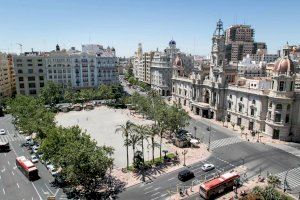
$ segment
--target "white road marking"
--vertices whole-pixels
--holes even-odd
[[[1,171],[2,173],[5,172],[5,167],[3,167],[3,169]]]
[[[5,156],[6,158],[6,153],[4,154]]]
[[[7,160],[8,164],[9,166],[10,164],[9,160],[8,162]]]
[[[36,187],[33,183],[34,182],[30,182],[32,183],[32,185],[37,193],[40,199],[41,200],[42,200],[42,198],[39,193]]]
[[[57,190],[54,195],[55,196],[56,196],[60,189],[57,189]]]
[[[3,187],[3,192],[5,196],[5,189]]]
[[[15,175],[13,171],[12,170],[12,175]]]
[[[155,193],[150,196],[154,196],[161,193],[159,192],[157,192]]]
[[[147,194],[155,191],[159,189],[161,187],[158,187],[154,189],[144,193],[145,194]]]
[[[155,200],[161,197],[159,196],[154,198],[150,199],[152,200]]]
[[[50,192],[53,196],[54,194],[51,190],[46,184],[45,182],[46,189],[47,188]]]
[[[20,188],[18,182],[16,183],[18,188]]]
[[[145,190],[152,188],[154,186],[150,186],[144,189]]]
[[[171,178],[167,180],[170,181],[176,178],[174,177]]]
[[[163,194],[159,197],[163,197],[169,194],[167,193]]]

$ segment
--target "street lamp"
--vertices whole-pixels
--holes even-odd
[[[209,131],[209,137],[207,150],[210,151],[211,135],[211,126],[210,124],[208,128],[207,126],[207,131]]]
[[[196,134],[197,128],[198,127],[194,126],[194,138],[196,138]]]
[[[185,155],[189,152],[186,150],[185,149],[182,153],[184,157],[184,162],[183,166],[186,166],[185,159]]]

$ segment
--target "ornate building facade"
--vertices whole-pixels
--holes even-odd
[[[180,70],[175,66],[173,70],[172,87],[172,95],[173,101],[189,108],[195,114],[204,117],[220,121],[221,120],[227,121],[243,127],[249,130],[259,131],[274,138],[289,141],[300,141],[300,93],[296,91],[294,87],[296,75],[294,65],[289,56],[289,49],[283,49],[283,55],[275,62],[273,72],[271,77],[266,77],[238,78],[237,68],[228,64],[225,58],[225,37],[223,29],[223,24],[219,20],[212,39],[212,45],[210,67],[209,73],[202,69],[203,66],[197,68],[188,76],[184,76],[181,72],[185,66],[182,66]]]

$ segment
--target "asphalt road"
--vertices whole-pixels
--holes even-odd
[[[22,136],[16,131],[14,126],[11,122],[12,118],[9,114],[5,116],[0,118],[0,127],[7,131],[7,135],[0,135],[0,141],[8,141],[10,145],[11,151],[6,153],[0,153],[0,200],[36,200],[47,199],[48,196],[55,196],[60,200],[66,199],[66,195],[62,193],[62,189],[56,188],[51,185],[53,178],[44,165],[39,162],[36,165],[39,171],[40,179],[32,182],[27,179],[16,166],[15,161],[17,156],[25,156],[30,159],[29,151],[25,148],[20,146],[25,140],[24,136]]]
[[[192,185],[193,180],[203,180],[204,176],[208,177],[218,171],[228,171],[237,166],[245,165],[248,169],[247,174],[248,178],[254,177],[260,174],[265,177],[267,173],[278,174],[287,174],[288,185],[292,187],[287,191],[293,193],[298,197],[300,190],[300,158],[286,152],[261,143],[251,143],[240,140],[232,130],[210,123],[207,119],[196,120],[192,119],[187,129],[198,138],[203,138],[204,143],[208,145],[209,137],[209,132],[206,127],[211,126],[210,144],[212,155],[207,160],[196,163],[188,167],[194,172],[196,176],[194,179],[184,183],[178,180],[177,176],[179,171],[184,168],[178,170],[158,177],[149,183],[142,183],[135,186],[131,187],[120,193],[118,197],[121,199],[144,200],[167,199],[171,190],[171,193],[176,192],[178,187],[189,185]],[[216,167],[216,171],[204,172],[199,168],[205,163],[213,163]],[[197,196],[187,198],[189,199],[202,199]],[[196,125],[196,134],[194,128]]]

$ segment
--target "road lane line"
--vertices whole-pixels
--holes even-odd
[[[161,197],[159,196],[154,198],[150,199],[152,200],[155,200]]]
[[[12,144],[10,146],[16,156],[17,158],[18,156]]]
[[[154,186],[150,186],[146,188],[143,189],[146,190],[152,188]]]
[[[49,190],[52,195],[54,195],[54,194],[46,184],[45,182],[46,189],[47,188]]]
[[[13,177],[15,175],[13,171],[12,172]]]
[[[160,194],[160,192],[157,192],[151,195],[152,196],[157,196],[155,195]]]
[[[3,192],[5,196],[5,189],[3,187]]]
[[[159,187],[158,187],[154,189],[144,193],[145,194],[147,194],[155,191],[161,188]]]
[[[57,190],[54,195],[55,196],[56,196],[60,189],[57,189]]]
[[[174,177],[171,178],[167,180],[170,181],[176,178]]]
[[[169,194],[167,193],[163,194],[159,197],[163,197]]]
[[[32,183],[32,185],[37,193],[40,199],[41,200],[42,200],[42,198],[39,193],[36,187],[33,183],[34,182],[30,182]]]
[[[5,167],[3,167],[3,169],[1,171],[2,173],[5,172]]]
[[[9,166],[10,164],[9,160],[8,162],[7,160],[8,164]]]
[[[20,188],[18,182],[16,183],[18,188]]]

